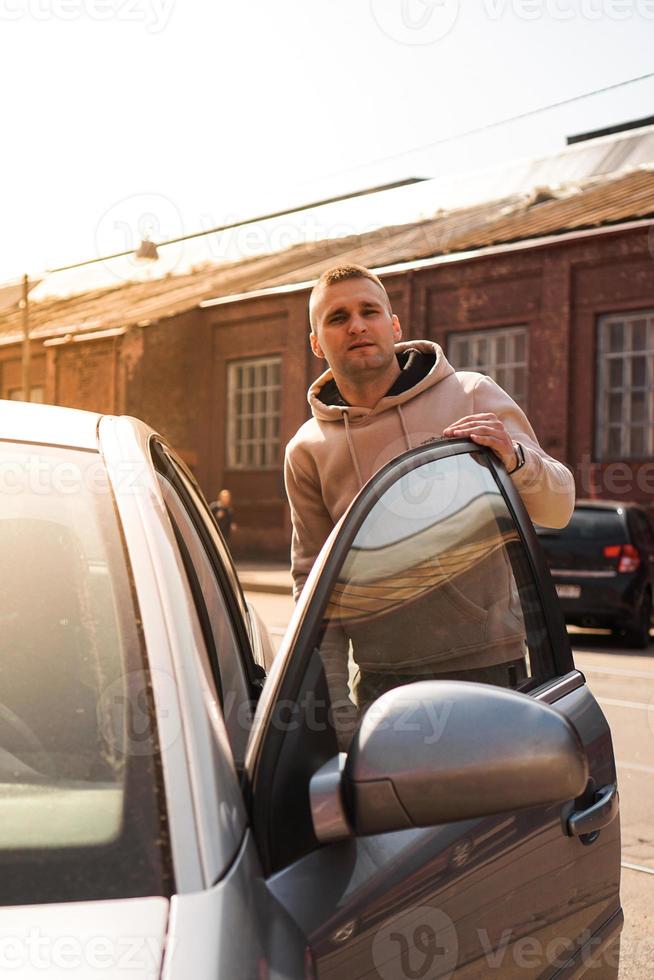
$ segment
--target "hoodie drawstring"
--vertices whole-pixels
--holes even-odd
[[[411,449],[413,448],[407,427],[402,410],[401,405],[396,405],[397,409],[403,431],[407,445],[407,449]]]
[[[342,415],[345,427],[346,438],[350,454],[359,483],[359,487],[362,488],[364,484],[359,463],[351,434],[347,408],[342,408]]]
[[[346,438],[348,447],[360,488],[364,486],[362,475],[351,432],[347,408],[341,408],[342,417],[344,422]],[[413,448],[411,440],[402,410],[401,405],[396,406],[406,443],[409,450]]]

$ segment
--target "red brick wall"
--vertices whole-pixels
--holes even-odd
[[[119,337],[106,339],[66,344],[50,348],[54,362],[54,390],[52,394],[53,401],[59,405],[110,414],[118,410],[116,385],[117,375],[118,345]]]
[[[264,554],[286,556],[290,534],[290,523],[285,500],[281,467],[283,447],[308,415],[304,395],[308,382],[309,363],[306,356],[308,328],[306,296],[292,294],[270,297],[261,297],[233,304],[220,305],[206,310],[205,315],[211,331],[211,428],[209,443],[208,493],[214,496],[221,487],[226,487],[232,492],[238,531],[233,540],[233,549],[240,555]],[[280,467],[276,470],[251,470],[229,469],[226,453],[227,424],[227,364],[238,359],[280,355],[282,360],[281,381],[282,385]]]
[[[529,250],[477,257],[414,272],[411,334],[435,339],[446,348],[449,332],[524,324],[529,327],[529,416],[543,447],[574,470],[579,495],[638,500],[648,506],[654,505],[654,460],[597,462],[595,458],[595,409],[597,358],[596,334],[598,317],[605,313],[654,309],[654,258],[650,251],[647,228],[553,244]]]
[[[210,425],[211,376],[209,358],[209,328],[200,310],[195,310],[140,328],[133,328],[125,335],[121,349],[119,380],[122,401],[121,412],[141,418],[163,435],[191,468],[206,492],[210,462],[208,448]]]
[[[7,398],[13,389],[22,389],[22,351],[19,345],[0,349],[0,397]],[[30,387],[45,386],[46,368],[46,360],[41,343],[31,343],[30,371]]]

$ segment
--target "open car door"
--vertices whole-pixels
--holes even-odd
[[[361,492],[326,545],[312,573],[262,696],[246,761],[253,826],[268,886],[304,932],[316,975],[323,980],[502,977],[539,978],[590,975],[605,980],[617,977],[622,914],[619,895],[620,845],[616,775],[610,731],[601,710],[575,666],[556,597],[528,515],[509,477],[490,452],[468,443],[448,440],[411,450],[381,469]]]

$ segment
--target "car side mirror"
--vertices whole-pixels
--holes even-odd
[[[311,779],[310,792],[314,829],[319,840],[326,841],[436,825],[537,806],[567,801],[581,795],[588,782],[588,763],[579,735],[564,715],[526,695],[488,685],[449,681],[423,681],[392,689],[373,703],[364,716],[347,753],[330,760]]]

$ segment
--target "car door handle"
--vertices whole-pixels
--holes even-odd
[[[593,804],[586,809],[575,811],[568,817],[567,826],[567,831],[570,836],[585,837],[592,835],[592,840],[596,839],[599,831],[610,824],[617,814],[619,809],[619,798],[617,784],[612,784],[597,791]],[[588,840],[584,842],[590,843],[592,841]]]

